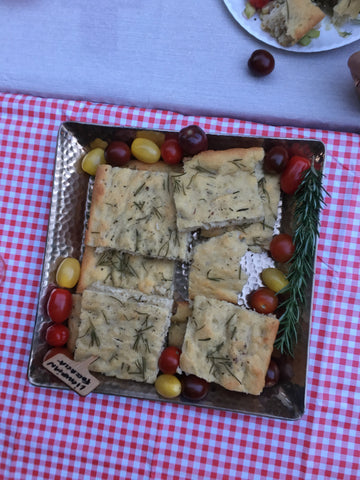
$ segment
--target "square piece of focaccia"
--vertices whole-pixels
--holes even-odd
[[[219,235],[227,231],[236,229],[240,232],[240,236],[245,240],[250,250],[257,252],[264,248],[268,248],[272,237],[274,233],[274,229],[275,223],[278,217],[278,208],[280,204],[280,180],[279,175],[268,174],[264,172],[262,162],[259,162],[255,168],[255,173],[258,183],[258,189],[259,195],[263,204],[264,212],[264,218],[261,222],[249,223],[234,227],[218,228],[209,230],[201,229],[201,235],[208,238]]]
[[[84,251],[81,267],[80,277],[77,288],[77,292],[81,292],[95,282],[100,282],[106,285],[119,288],[134,289],[146,294],[157,295],[161,295],[171,298],[174,290],[173,283],[175,268],[175,262],[171,260],[145,257],[126,253],[111,249],[97,249],[87,246]]]
[[[97,360],[90,365],[90,370],[125,380],[131,380],[139,382],[154,383],[158,373],[158,360],[164,346],[172,312],[172,300],[163,297],[142,295],[139,291],[132,290],[112,289],[108,287],[101,287],[97,285],[96,288],[86,289],[82,295],[80,322],[74,356],[75,360],[80,361],[92,355],[98,356]]]
[[[106,165],[100,165],[96,174],[91,203],[89,222],[85,238],[85,244],[89,246],[111,248],[135,254],[153,257],[186,260],[188,253],[189,234],[179,233],[176,226],[175,208],[170,189],[168,172],[140,171],[124,168],[119,168]]]
[[[240,260],[245,254],[248,248],[246,242],[241,240],[237,231],[232,231],[210,239],[198,245],[194,248],[192,265],[190,266],[189,279],[189,296],[191,300],[198,295],[203,295],[234,303],[238,303],[238,295],[241,293],[242,289],[248,278],[247,274],[240,268]]]
[[[214,382],[230,390],[256,395],[261,393],[265,384],[265,378],[273,349],[273,344],[277,333],[279,322],[274,315],[263,315],[226,302],[200,296],[195,297],[192,316],[188,319],[187,328],[180,358],[180,369],[189,374],[194,374],[210,382]]]
[[[215,151],[209,150],[200,153],[184,163],[184,174],[172,174],[172,180],[177,217],[177,223],[179,231],[187,231],[202,228],[206,229],[230,225],[239,225],[264,219],[264,212],[262,203],[258,193],[258,186],[256,177],[254,172],[256,164],[265,157],[263,148],[254,147],[245,149],[241,148],[235,148],[222,151]]]

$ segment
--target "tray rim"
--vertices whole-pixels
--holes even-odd
[[[318,243],[317,238],[315,252],[314,269],[310,288],[310,302],[308,306],[309,317],[308,319],[306,351],[305,384],[303,388],[303,408],[295,416],[277,416],[273,414],[264,412],[249,411],[242,409],[231,408],[218,405],[207,405],[201,402],[191,402],[184,399],[166,399],[159,396],[152,385],[153,393],[149,396],[140,396],[135,393],[122,393],[102,392],[101,385],[92,392],[97,393],[114,396],[133,398],[157,402],[170,403],[185,406],[191,406],[215,410],[228,411],[253,416],[260,416],[274,419],[295,421],[301,418],[305,414],[307,403],[307,393],[308,383],[307,379],[309,364],[309,349],[311,329],[316,263]],[[157,128],[149,128],[71,121],[65,121],[60,124],[57,135],[50,207],[49,212],[49,220],[46,237],[41,278],[37,297],[38,301],[36,312],[35,325],[39,320],[39,314],[41,295],[48,286],[45,268],[46,260],[52,248],[50,244],[51,236],[51,223],[50,221],[56,207],[57,202],[54,196],[54,192],[55,178],[58,166],[58,157],[61,140],[61,135],[64,129],[73,126],[80,128],[90,128],[110,130],[112,129],[119,130],[135,131],[142,130],[166,132],[173,132],[177,130],[172,130]],[[271,142],[288,141],[286,142],[316,143],[320,147],[323,160],[322,165],[322,170],[324,170],[326,161],[326,147],[324,142],[320,140],[311,138],[300,138],[276,136],[249,135],[236,133],[229,134],[217,133],[207,133],[208,136],[212,138],[226,137],[228,140],[237,138],[252,141]],[[32,374],[32,365],[34,354],[33,350],[35,342],[36,333],[34,328],[27,370],[27,377],[30,384],[37,387],[68,391],[72,393],[72,390],[64,384],[60,383],[53,385],[43,382],[37,381]],[[86,145],[81,147],[86,151]],[[99,376],[96,372],[92,372],[97,376]],[[80,146],[79,139],[77,139]]]

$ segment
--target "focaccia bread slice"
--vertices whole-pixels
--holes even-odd
[[[261,27],[277,40],[279,44],[286,47],[294,45],[322,20],[325,16],[322,10],[313,4],[311,0],[273,0],[262,9],[261,15]]]
[[[210,382],[214,382],[230,390],[256,395],[261,393],[265,384],[265,378],[272,354],[274,341],[277,333],[279,322],[274,315],[263,315],[226,302],[200,296],[195,297],[192,316],[188,319],[187,328],[180,358],[180,369],[189,374],[194,374]]]
[[[175,262],[171,260],[151,258],[130,254],[112,249],[96,249],[93,247],[86,246],[81,264],[81,269],[80,278],[77,287],[77,292],[81,292],[95,282],[100,282],[106,285],[119,288],[134,289],[146,294],[173,297],[174,285]]]
[[[209,150],[200,153],[184,163],[184,174],[172,174],[172,180],[175,204],[177,213],[177,223],[179,231],[189,231],[201,228],[207,229],[221,226],[236,225],[263,220],[264,216],[263,206],[258,194],[257,180],[254,173],[255,166],[264,156],[264,151],[261,147],[246,148],[235,148],[222,151]]]
[[[97,360],[90,365],[90,370],[125,380],[131,380],[139,382],[154,383],[158,373],[158,360],[164,346],[172,312],[172,300],[164,297],[145,295],[135,290],[114,289],[97,284],[89,289],[84,290],[82,296],[80,322],[74,356],[75,360],[80,361],[92,355],[98,356]]]
[[[240,232],[240,236],[245,240],[250,250],[254,252],[259,252],[263,249],[268,248],[274,232],[274,228],[278,215],[278,210],[280,203],[280,179],[279,175],[266,174],[263,170],[262,161],[255,167],[255,173],[258,183],[258,187],[259,195],[263,204],[264,212],[264,221],[246,224],[234,227],[220,228],[209,230],[201,229],[201,235],[208,238],[219,235],[235,228]]]
[[[153,257],[186,260],[188,255],[188,246],[189,238],[188,234],[178,232],[176,224],[175,207],[170,190],[169,177],[166,172],[140,171],[124,168],[112,167],[108,165],[100,165],[97,170],[92,196],[89,221],[85,237],[85,244],[94,247],[105,247],[140,255]]]
[[[189,298],[192,299],[198,295],[202,295],[234,303],[238,303],[238,296],[241,292],[243,287],[248,279],[248,275],[240,268],[240,260],[248,250],[246,242],[240,239],[239,231],[230,231],[199,244],[194,248],[192,265],[190,266],[189,279]]]

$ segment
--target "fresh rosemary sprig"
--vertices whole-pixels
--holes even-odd
[[[322,185],[323,173],[311,166],[305,173],[301,183],[294,196],[294,228],[293,241],[295,245],[295,252],[291,260],[287,276],[289,283],[280,293],[286,295],[286,299],[279,305],[279,310],[283,310],[280,320],[278,334],[274,346],[284,353],[293,354],[293,348],[297,341],[297,329],[299,321],[306,299],[305,292],[313,273],[317,239],[319,235],[319,216],[324,204],[324,194],[327,193]]]

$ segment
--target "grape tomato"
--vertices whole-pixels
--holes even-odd
[[[62,288],[56,288],[51,291],[47,304],[47,312],[49,317],[53,322],[58,323],[63,323],[70,315],[72,308],[72,296],[70,291]]]
[[[67,342],[69,338],[69,331],[68,327],[63,324],[53,324],[47,328],[46,332],[45,337],[46,342],[51,346],[55,347],[59,347],[64,346]]]
[[[289,155],[287,149],[280,145],[278,145],[271,148],[267,151],[265,155],[263,165],[264,163],[264,170],[268,173],[281,173],[286,167],[289,159]]]
[[[56,272],[56,281],[60,287],[72,289],[77,283],[79,279],[80,275],[80,264],[78,260],[72,257],[66,257],[60,264]]]
[[[276,261],[280,263],[286,263],[291,259],[294,254],[295,250],[295,246],[290,235],[283,233],[274,236],[270,243],[270,251],[272,258]]]
[[[106,163],[104,151],[102,148],[98,147],[91,150],[83,157],[82,161],[81,166],[83,170],[84,171],[90,175],[94,176],[96,173],[97,169],[100,164],[104,164]]]
[[[162,373],[169,374],[175,374],[177,369],[179,365],[180,356],[181,352],[180,349],[174,346],[167,346],[162,352],[159,358],[158,365]]]
[[[134,157],[138,160],[148,164],[152,164],[157,162],[160,158],[161,155],[160,150],[156,143],[146,138],[136,138],[131,145],[131,152]]]
[[[161,147],[161,156],[164,162],[168,164],[177,164],[181,162],[183,158],[183,151],[177,139],[173,138],[165,140]]]
[[[167,374],[163,374],[158,376],[155,382],[155,388],[158,394],[165,398],[174,398],[180,395],[182,387],[180,380],[174,375]]]
[[[277,268],[270,267],[265,269],[261,273],[261,278],[263,282],[266,286],[272,290],[277,293],[288,285],[288,281],[284,274]]]
[[[191,125],[181,129],[178,137],[180,146],[184,152],[189,155],[194,155],[208,149],[208,141],[206,133],[197,125]]]
[[[273,71],[275,66],[275,62],[274,58],[272,54],[266,50],[258,49],[253,52],[248,60],[248,67],[252,74],[256,76],[265,76],[269,74]]]
[[[266,375],[265,380],[265,387],[271,387],[275,385],[279,382],[280,374],[279,368],[277,362],[273,359],[271,359]]]
[[[182,389],[182,396],[186,399],[192,401],[200,401],[206,397],[209,391],[209,384],[206,380],[196,376],[196,375],[191,374],[189,375],[184,375],[181,377]]]
[[[58,354],[62,354],[69,358],[69,359],[73,359],[73,357],[69,349],[65,347],[54,347],[49,350],[46,353],[43,359],[43,363],[44,362],[49,359]]]
[[[126,164],[130,161],[131,156],[131,152],[129,146],[125,142],[118,140],[113,140],[108,146],[105,151],[105,156],[106,162],[110,165],[114,167],[118,167],[122,166]]]
[[[136,132],[136,138],[140,138],[147,139],[153,142],[160,148],[163,143],[164,142],[166,137],[165,133],[157,131],[147,130],[140,130]]]
[[[304,157],[299,156],[295,155],[290,158],[288,163],[285,169],[282,173],[280,179],[280,185],[283,192],[290,195],[294,194],[300,185],[304,175],[305,171],[309,169],[311,165],[310,160]]]
[[[267,287],[261,287],[251,292],[249,300],[250,305],[256,312],[264,314],[268,314],[273,313],[276,309],[278,305],[278,299],[274,291]]]

